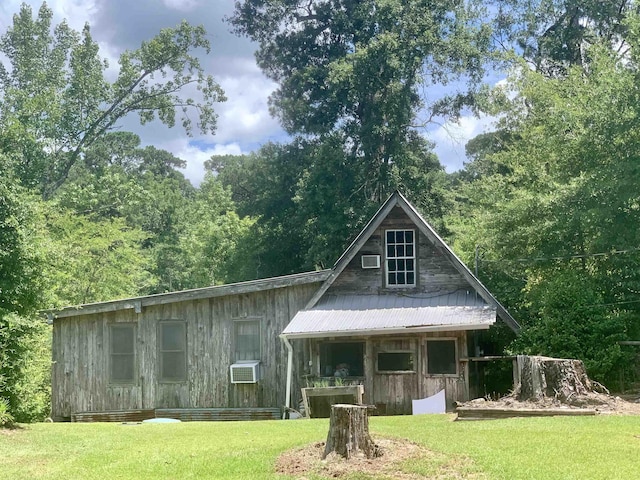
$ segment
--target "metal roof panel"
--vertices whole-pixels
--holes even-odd
[[[286,336],[293,336],[301,338],[308,336],[359,334],[382,334],[414,329],[431,330],[486,329],[496,321],[496,308],[485,304],[468,306],[448,305],[435,305],[432,297],[421,303],[415,298],[404,298],[396,296],[386,296],[364,295],[354,299],[348,296],[330,298],[312,309],[298,312],[282,333]],[[395,306],[390,304],[396,302]]]

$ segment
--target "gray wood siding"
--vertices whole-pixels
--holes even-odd
[[[408,288],[413,292],[451,292],[461,289],[473,289],[463,276],[456,270],[447,257],[426,238],[417,228],[401,208],[396,207],[381,224],[330,287],[327,293],[334,294],[363,293],[376,294],[388,290],[397,292],[398,288],[385,289],[385,259],[384,236],[385,231],[389,229],[414,229],[417,236],[417,244],[416,248],[418,281],[415,288]],[[381,267],[377,269],[363,269],[361,265],[361,258],[362,254],[372,254],[381,255]]]
[[[365,387],[364,398],[365,403],[377,405],[381,414],[412,414],[412,401],[433,395],[444,388],[448,410],[453,410],[453,401],[465,401],[469,399],[468,386],[467,336],[465,331],[445,332],[423,333],[410,336],[389,336],[349,337],[349,341],[358,341],[365,342],[364,359],[364,369],[365,373],[363,382]],[[429,375],[427,369],[427,340],[438,338],[456,340],[457,370],[456,375]],[[376,364],[378,352],[401,351],[412,352],[415,368],[413,372],[385,373],[377,371]],[[310,351],[312,358],[318,358],[321,340],[313,340]],[[313,360],[316,365],[315,373],[319,376],[317,361]]]
[[[65,318],[54,320],[52,382],[52,418],[57,419],[68,417],[77,412],[164,408],[251,407],[281,407],[285,402],[287,352],[278,336],[297,311],[303,308],[318,287],[318,282],[238,295],[192,300],[145,307],[138,315],[131,309]],[[256,384],[230,384],[229,369],[234,359],[233,336],[234,320],[248,317],[260,319],[261,332],[261,381]],[[187,379],[183,382],[160,382],[159,375],[158,323],[163,320],[177,320],[186,322],[187,348]],[[136,382],[131,384],[115,385],[109,383],[109,325],[118,322],[134,323],[136,327]],[[302,357],[304,350],[301,345],[294,345],[295,362],[294,388],[301,387],[296,381],[302,373]]]

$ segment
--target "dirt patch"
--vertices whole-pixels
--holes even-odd
[[[588,408],[595,409],[598,413],[605,414],[640,415],[640,396],[634,395],[629,395],[624,397],[610,395],[593,392],[569,398],[570,402],[562,402],[556,399],[547,397],[536,401],[520,401],[512,396],[507,396],[497,400],[487,400],[483,398],[475,399],[464,403],[460,403],[459,406],[480,408],[523,409],[575,408]]]
[[[6,428],[0,428],[0,435],[7,436],[11,436],[19,433],[22,429],[21,427],[15,426],[16,427]]]
[[[382,456],[372,459],[368,459],[362,456],[346,460],[334,453],[328,455],[325,460],[320,460],[325,446],[325,442],[318,442],[283,453],[276,461],[276,473],[289,475],[300,480],[312,478],[339,478],[354,475],[360,475],[354,478],[395,479],[406,480],[433,479],[478,480],[487,478],[480,473],[474,471],[473,462],[465,457],[453,457],[431,451],[421,446],[403,439],[375,438],[375,442],[382,451]]]

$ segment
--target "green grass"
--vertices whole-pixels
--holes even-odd
[[[260,479],[278,478],[272,465],[280,452],[326,438],[328,420],[297,420],[299,421],[235,422],[125,425],[115,424],[29,424],[22,429],[0,433],[0,479],[184,479],[205,478]],[[631,479],[640,477],[640,417],[624,416],[572,417],[514,419],[474,422],[451,422],[452,416],[416,416],[370,418],[372,435],[407,438],[434,451],[435,455],[420,461],[404,462],[403,471],[428,477],[447,466],[481,474],[486,478],[511,480],[522,479]],[[354,479],[375,477],[353,475]]]

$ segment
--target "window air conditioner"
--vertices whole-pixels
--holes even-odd
[[[231,382],[232,384],[251,383],[257,383],[259,379],[259,361],[249,360],[251,361],[240,361],[231,365],[230,368]]]
[[[373,269],[380,268],[380,255],[363,255],[361,256],[361,260],[362,268],[365,269]]]

